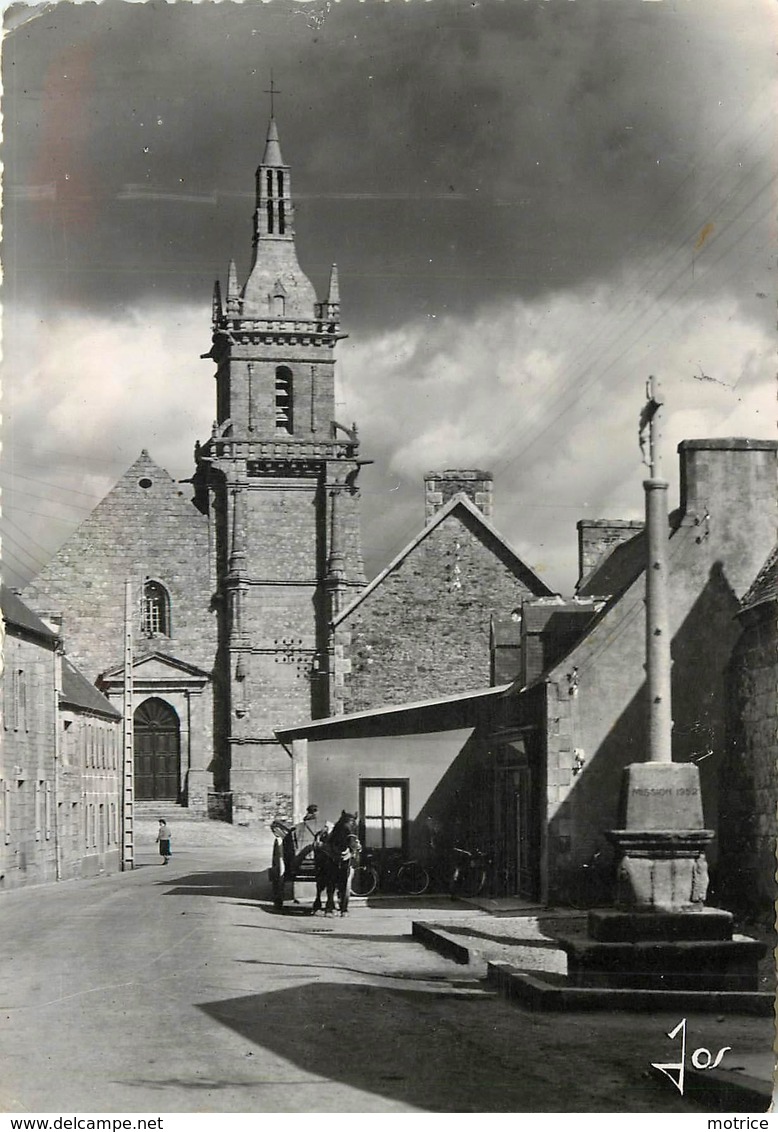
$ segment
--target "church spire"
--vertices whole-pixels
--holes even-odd
[[[289,169],[283,162],[275,117],[270,117],[264,154],[256,173],[256,205],[254,241],[267,240],[293,240],[294,235],[293,214]]]
[[[274,117],[271,117],[269,123],[265,150],[262,162],[262,166],[285,167],[281,153],[276,122]]]
[[[299,266],[295,246],[294,211],[289,168],[283,161],[275,118],[271,113],[263,158],[256,171],[256,196],[254,221],[252,266],[240,297],[241,318],[291,319],[315,321],[318,316],[318,304],[313,287]],[[228,286],[228,309],[230,305],[230,290]]]

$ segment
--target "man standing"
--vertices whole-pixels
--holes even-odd
[[[314,876],[313,850],[318,837],[325,832],[327,824],[319,818],[317,804],[309,804],[302,821],[291,827],[283,820],[277,819],[270,825],[275,837],[270,875],[273,886],[275,908],[280,910],[283,906],[285,884],[293,880],[296,875],[301,872]]]

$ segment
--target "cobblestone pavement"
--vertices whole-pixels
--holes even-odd
[[[666,1034],[679,1020],[673,1016],[534,1015],[492,995],[470,971],[428,951],[410,939],[411,920],[486,922],[489,916],[441,898],[362,901],[345,920],[310,916],[302,906],[274,912],[265,875],[268,842],[245,831],[231,831],[231,845],[197,846],[177,822],[172,863],[162,867],[150,839],[140,838],[135,870],[118,875],[9,893],[0,900],[3,928],[0,944],[0,1111],[87,1112],[698,1112],[670,1083],[653,1080],[648,1067],[673,1052]],[[764,1048],[772,1032],[772,1020],[688,1018],[690,1040],[709,1047]]]

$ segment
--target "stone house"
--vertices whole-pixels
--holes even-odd
[[[409,690],[422,688],[427,698],[469,691],[490,683],[490,636],[494,619],[517,614],[525,598],[551,595],[548,587],[505,541],[490,521],[492,506],[492,478],[489,472],[449,470],[425,476],[425,526],[352,602],[333,617],[335,682],[330,714],[351,713],[408,700]]]
[[[3,586],[0,596],[5,630],[2,682],[2,747],[0,751],[0,891],[25,885],[94,874],[120,867],[120,780],[121,716],[89,681],[62,654],[62,638],[14,593]]]

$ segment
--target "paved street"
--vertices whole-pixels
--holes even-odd
[[[0,974],[0,1110],[8,1112],[371,1112],[696,1111],[674,1089],[648,1077],[649,1063],[672,1052],[664,1033],[679,1021],[676,1017],[530,1014],[484,990],[468,971],[409,940],[411,919],[473,919],[473,908],[440,899],[359,903],[345,920],[273,911],[264,874],[268,850],[246,838],[236,844],[177,850],[173,862],[164,868],[149,846],[140,851],[134,872],[6,894],[0,900],[2,931]],[[770,1042],[771,1019],[689,1018],[690,1034],[699,1045],[762,1048]]]

